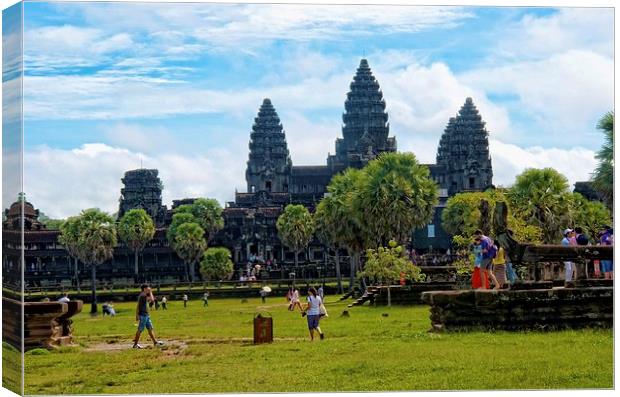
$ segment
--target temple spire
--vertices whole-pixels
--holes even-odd
[[[396,150],[396,143],[394,138],[388,138],[389,131],[388,116],[386,110],[386,105],[378,82],[374,76],[367,60],[362,57],[346,97],[342,131],[343,139],[336,140],[336,155],[329,158],[333,168],[348,167],[361,167],[369,160],[375,157],[382,152]]]
[[[447,180],[445,182],[450,195],[467,190],[484,190],[492,186],[492,167],[489,151],[488,134],[481,116],[472,99],[468,97],[456,116],[450,119],[440,140],[437,155],[437,163],[445,168]]]
[[[250,138],[249,147],[250,151],[246,172],[247,192],[252,193],[260,191],[277,192],[287,192],[288,190],[292,162],[290,158],[284,131],[278,115],[269,98],[265,98],[254,121]]]

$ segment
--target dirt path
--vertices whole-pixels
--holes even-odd
[[[195,338],[197,339],[177,340],[164,340],[165,345],[161,347],[155,347],[149,342],[140,343],[144,349],[159,349],[168,355],[177,355],[186,349],[189,345],[204,344],[230,344],[253,345],[253,338],[217,338],[203,339]],[[112,352],[132,349],[133,340],[127,339],[125,340],[115,339],[107,342],[90,343],[84,350],[86,352]],[[274,342],[283,341],[306,341],[308,338],[290,338],[274,338]]]

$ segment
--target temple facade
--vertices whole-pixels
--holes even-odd
[[[273,263],[275,267],[292,266],[295,253],[284,246],[278,237],[276,226],[277,219],[288,204],[304,204],[311,212],[325,195],[327,186],[334,175],[350,167],[361,168],[382,153],[397,151],[396,137],[391,138],[385,99],[366,59],[362,59],[350,85],[344,105],[342,136],[336,139],[334,155],[328,155],[324,165],[296,166],[288,149],[285,129],[271,100],[264,98],[249,134],[249,150],[246,171],[246,192],[235,192],[234,201],[226,203],[223,213],[225,226],[211,241],[210,246],[224,246],[230,249],[237,268],[244,268],[248,263],[256,260]],[[431,251],[442,253],[450,249],[450,236],[441,228],[441,213],[449,196],[466,191],[482,191],[491,187],[493,174],[485,124],[470,97],[454,117],[449,119],[438,146],[435,164],[426,164],[439,187],[440,197],[432,222],[413,233],[411,247],[421,253]],[[131,208],[144,208],[155,221],[157,228],[155,237],[141,254],[141,271],[150,282],[172,282],[184,280],[186,268],[166,240],[166,230],[176,206],[191,203],[193,199],[174,200],[170,210],[162,204],[162,183],[156,169],[128,170],[122,179],[123,185],[119,201],[119,218]],[[25,272],[27,285],[73,284],[74,262],[57,240],[59,231],[47,230],[37,221],[38,213],[31,204],[25,205]],[[133,255],[121,242],[115,250],[113,259],[101,265],[97,274],[102,282],[133,282]],[[4,261],[5,271],[14,270],[19,252],[19,209],[16,204],[6,211],[3,227]],[[326,247],[315,239],[297,259],[305,265],[300,275],[308,269],[329,269]],[[89,271],[78,263],[78,276],[86,279]],[[342,272],[347,273],[347,260],[342,258]]]

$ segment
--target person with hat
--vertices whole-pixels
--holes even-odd
[[[568,228],[563,231],[564,237],[561,242],[562,246],[567,246],[576,245],[575,237],[575,233],[573,229]],[[573,282],[573,273],[575,269],[574,263],[570,261],[564,261],[565,271],[565,286]]]

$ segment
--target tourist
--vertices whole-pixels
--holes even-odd
[[[259,295],[260,293],[262,303],[266,303],[266,297],[268,293],[266,290],[262,289],[259,291]]]
[[[148,284],[141,285],[141,292],[139,296],[136,311],[136,321],[138,321],[138,329],[135,335],[133,348],[138,349],[143,349],[139,342],[142,331],[146,328],[152,341],[153,341],[154,346],[162,346],[163,342],[157,340],[154,333],[152,323],[150,319],[148,307],[148,303],[154,301],[154,297]]]
[[[116,314],[112,304],[109,302],[107,302],[102,305],[103,316],[104,315],[115,316],[115,314]]]
[[[205,292],[203,295],[203,307],[208,307],[208,301],[209,293],[210,292],[206,291]]]
[[[575,231],[576,235],[575,238],[577,245],[581,246],[585,246],[590,245],[589,240],[589,238],[584,233],[581,227],[575,227],[574,231]],[[584,270],[583,268],[586,278],[588,275],[588,265],[589,261],[588,260],[584,260],[583,265],[584,263]],[[578,276],[577,266],[576,268],[575,266],[574,273],[574,279],[576,280]]]
[[[601,271],[604,275],[604,279],[613,279],[613,260],[601,260],[600,263],[601,267]],[[602,234],[600,238],[600,244],[609,246],[613,245],[613,230],[610,226],[605,226]]]
[[[163,297],[162,298],[161,302],[162,308],[162,310],[167,310],[167,297],[165,296]]]
[[[317,292],[323,302],[324,299],[324,290],[322,285],[320,287],[319,285]]]
[[[569,228],[565,229],[563,233],[564,237],[561,242],[562,246],[567,246],[576,245],[575,235],[575,231]],[[572,283],[573,278],[574,266],[573,262],[569,261],[564,261],[565,271],[565,286]]]
[[[496,251],[494,246],[493,241],[490,237],[484,235],[480,230],[476,230],[474,236],[480,239],[480,243],[482,256],[481,265],[481,278],[483,281],[485,277],[489,277],[493,281],[494,285],[494,289],[499,289],[499,284],[492,270],[493,268],[493,259],[496,255]],[[482,289],[486,289],[486,283],[483,282],[481,288]]]
[[[286,298],[289,305],[288,306],[288,310],[291,311],[293,310],[292,299],[293,293],[293,289],[294,288],[290,287],[286,295]]]
[[[504,287],[507,282],[506,267],[506,260],[505,251],[503,247],[497,242],[494,243],[496,255],[493,259],[493,273],[495,278],[499,284],[498,285],[500,289]]]
[[[186,294],[185,293],[182,297],[183,302],[184,306],[185,309],[187,306],[188,299],[188,295]]]
[[[68,293],[64,292],[62,297],[57,301],[63,303],[68,303],[70,300],[68,296]]]
[[[314,331],[316,330],[319,334],[321,340],[324,339],[324,335],[319,325],[320,317],[320,307],[322,303],[322,299],[318,295],[316,290],[313,286],[308,289],[308,294],[306,310],[302,312],[302,316],[307,315],[307,320],[310,336],[310,340],[313,341],[314,339]]]
[[[155,310],[159,310],[160,305],[159,300],[158,298],[155,298]]]
[[[482,255],[481,240],[479,237],[475,237],[474,242],[472,248],[472,252],[474,256],[474,270],[473,270],[471,283],[473,289],[477,289],[482,288],[483,282],[486,287],[486,280],[482,280],[482,273],[481,269]]]
[[[294,311],[296,306],[298,306],[300,310],[303,314],[303,309],[300,302],[299,297],[299,292],[297,288],[295,286],[293,289],[291,300],[291,310]]]

